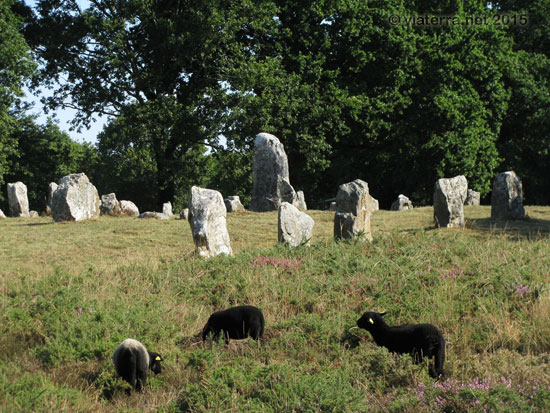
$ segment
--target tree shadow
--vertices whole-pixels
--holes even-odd
[[[484,218],[466,219],[466,223],[465,227],[471,229],[484,233],[510,236],[524,240],[535,240],[550,237],[550,220],[546,220],[537,218],[530,218],[528,215],[526,218],[513,220],[495,220],[488,217]]]

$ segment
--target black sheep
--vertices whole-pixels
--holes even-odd
[[[245,305],[230,308],[222,311],[214,312],[209,318],[202,331],[202,338],[204,342],[211,332],[215,341],[219,336],[220,332],[223,332],[225,344],[229,344],[229,339],[242,339],[250,337],[256,340],[263,339],[265,321],[262,311],[254,306]]]
[[[431,377],[436,378],[444,376],[443,366],[445,357],[445,342],[443,337],[439,330],[434,326],[430,324],[421,324],[398,326],[388,326],[381,317],[387,313],[366,312],[357,322],[358,327],[362,328],[370,332],[375,342],[379,346],[384,346],[391,352],[402,354],[403,353],[410,353],[416,363],[422,363],[423,357],[434,358],[434,365],[429,367],[429,373]]]
[[[116,372],[126,381],[130,383],[133,388],[141,392],[145,386],[149,368],[156,374],[160,373],[162,369],[161,365],[162,357],[157,353],[147,351],[143,344],[136,340],[128,338],[121,343],[115,350],[113,356],[113,361]]]

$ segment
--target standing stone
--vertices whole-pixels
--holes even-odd
[[[289,173],[288,160],[283,145],[275,136],[265,133],[261,133],[256,136],[254,144],[253,169],[253,190],[250,210],[260,212],[276,210],[281,203],[285,201],[291,203],[295,203],[295,192],[289,182]]]
[[[464,205],[474,206],[475,205],[480,205],[480,192],[475,191],[470,189],[468,189],[466,200],[465,199]]]
[[[98,219],[100,212],[100,201],[97,189],[90,182],[87,176],[83,173],[78,173],[65,176],[59,182],[58,188],[54,193],[52,201],[52,212],[53,218],[56,222],[63,221],[79,221],[89,219]]]
[[[245,211],[245,209],[240,200],[240,196],[230,196],[224,200],[227,212]]]
[[[32,218],[38,218],[39,216],[38,212],[34,210],[31,210],[29,213],[29,217]]]
[[[392,203],[390,210],[393,211],[401,211],[406,210],[413,209],[413,205],[409,198],[402,194],[400,194],[397,199],[397,200]]]
[[[520,219],[525,218],[526,214],[523,205],[522,185],[521,180],[512,170],[498,174],[494,179],[492,188],[491,203],[491,219]]]
[[[307,210],[307,207],[304,194],[303,191],[297,191],[297,199],[296,204],[295,206],[299,209],[303,211]]]
[[[163,204],[163,214],[169,217],[173,216],[173,213],[172,206],[171,202],[167,202]]]
[[[181,220],[188,220],[189,213],[189,209],[187,208],[185,208],[181,210],[179,215]]]
[[[434,192],[434,220],[436,227],[447,227],[464,226],[464,221],[463,206],[467,193],[467,179],[462,175],[451,178],[441,178],[436,182]]]
[[[372,241],[371,225],[370,219],[375,207],[374,199],[370,196],[367,182],[357,179],[351,182],[341,185],[339,188],[336,199],[336,211],[334,219],[334,235],[335,239],[348,238],[353,238],[362,234],[367,240]]]
[[[15,217],[29,217],[29,206],[27,194],[27,188],[25,184],[19,181],[15,183],[8,183],[7,185],[9,208],[10,212],[10,216]]]
[[[110,194],[102,195],[101,198],[100,213],[103,215],[119,216],[122,212],[120,203],[117,199],[115,193],[108,193]]]
[[[373,202],[373,211],[378,211],[379,209],[379,201],[376,199],[372,198]]]
[[[333,202],[330,202],[329,210],[332,211],[336,211],[337,209],[337,205],[335,201],[331,201]]]
[[[2,219],[6,218],[6,217],[3,211],[0,209],[0,219]]]
[[[120,202],[121,214],[128,216],[132,216],[136,217],[140,215],[139,210],[137,206],[131,201],[125,200],[121,200]]]
[[[46,215],[48,215],[48,216],[52,214],[51,207],[52,205],[53,195],[58,186],[56,182],[51,182],[48,187],[47,199],[46,206]]]
[[[195,245],[196,252],[202,257],[211,257],[220,254],[232,255],[229,236],[226,224],[226,209],[222,195],[218,191],[200,188],[193,185],[190,192],[190,205],[188,218],[191,228]]]
[[[278,210],[278,242],[287,244],[292,247],[296,247],[304,243],[308,246],[312,236],[314,221],[310,216],[300,211],[296,207],[289,203],[283,202]]]

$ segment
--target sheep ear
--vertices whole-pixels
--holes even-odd
[[[381,316],[383,316],[387,314],[387,312],[385,311],[381,313],[378,314]]]

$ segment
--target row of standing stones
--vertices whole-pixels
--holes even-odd
[[[288,160],[282,144],[275,136],[265,133],[256,135],[253,162],[253,190],[250,210],[259,212],[278,210],[278,241],[293,247],[309,243],[313,232],[314,220],[304,212],[307,208],[303,192],[294,190],[289,180]],[[162,213],[148,211],[140,214],[136,205],[130,201],[118,201],[114,193],[103,195],[100,200],[97,190],[84,173],[64,176],[57,184],[51,183],[49,189],[47,212],[51,213],[55,221],[78,221],[97,218],[100,214],[137,216],[143,218],[169,219],[173,215],[171,202],[164,204]],[[196,251],[200,256],[209,257],[221,254],[233,255],[226,223],[226,213],[245,210],[238,196],[231,196],[224,200],[218,191],[193,186],[190,191],[190,206],[180,212],[180,218],[188,220],[192,231]],[[367,240],[372,240],[370,217],[378,208],[378,201],[370,195],[367,182],[357,179],[339,187],[337,195],[330,208],[335,211],[334,222],[334,239],[361,237]],[[434,185],[434,222],[437,227],[464,226],[463,205],[479,205],[479,193],[468,189],[467,179],[461,175],[453,178],[441,178]],[[496,176],[493,183],[491,219],[521,219],[525,217],[522,199],[522,181],[510,170]],[[38,216],[37,212],[29,211],[26,186],[20,182],[8,184],[8,197],[11,216],[20,217]],[[412,202],[401,193],[390,209],[398,211],[413,208]],[[0,217],[5,217],[1,209]]]

